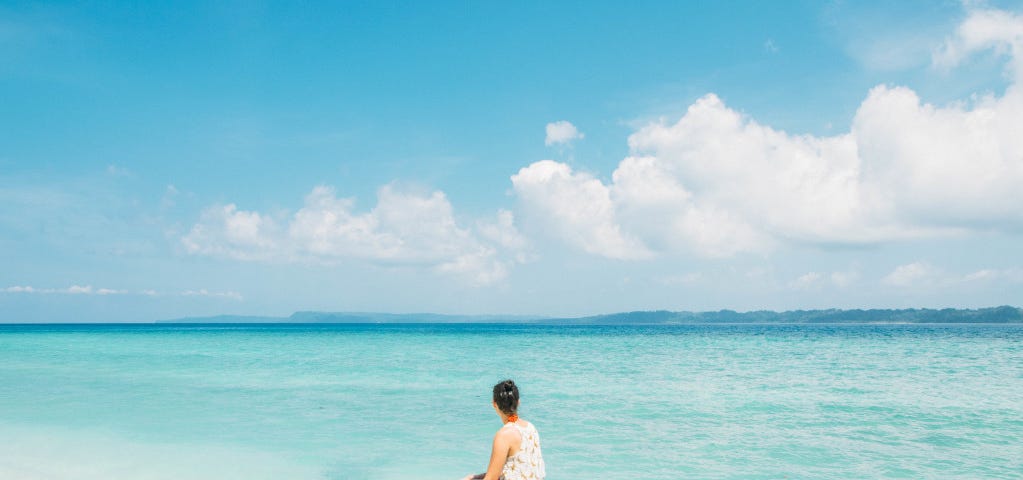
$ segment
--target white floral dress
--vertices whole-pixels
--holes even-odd
[[[527,426],[523,427],[515,423],[509,423],[504,426],[511,425],[518,429],[522,439],[519,450],[516,454],[508,457],[502,471],[501,480],[545,480],[545,466],[542,456],[538,431],[532,424],[527,422]]]

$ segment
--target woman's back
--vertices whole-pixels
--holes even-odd
[[[539,434],[535,427],[531,423],[522,421],[525,425],[519,425],[520,422],[509,422],[502,428],[515,428],[521,437],[518,451],[508,457],[502,471],[502,479],[507,480],[541,480],[545,478],[545,466],[542,456]]]

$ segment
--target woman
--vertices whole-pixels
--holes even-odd
[[[502,420],[503,426],[495,435],[490,461],[486,473],[466,476],[463,480],[543,480],[545,476],[545,465],[542,457],[538,432],[532,424],[519,418],[517,414],[519,403],[519,390],[511,379],[496,384],[493,389],[493,407]]]

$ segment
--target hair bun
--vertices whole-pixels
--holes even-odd
[[[494,384],[493,391],[493,399],[495,403],[501,411],[507,414],[514,414],[517,409],[519,397],[519,392],[514,380],[508,379]]]

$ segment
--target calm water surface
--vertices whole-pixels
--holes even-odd
[[[0,474],[0,478],[33,479],[259,479],[454,479],[485,468],[492,435],[500,424],[489,403],[490,386],[507,376],[516,379],[522,391],[522,416],[539,426],[550,479],[607,478],[1023,478],[1023,326],[823,326],[705,325],[656,327],[449,325],[0,326]]]

